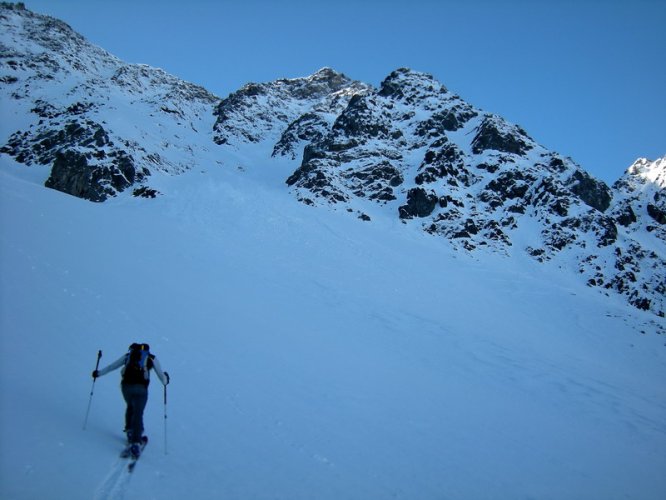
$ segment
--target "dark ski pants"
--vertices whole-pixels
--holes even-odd
[[[125,418],[125,428],[128,433],[128,439],[132,442],[140,442],[144,430],[143,423],[143,413],[147,402],[148,396],[147,386],[140,384],[122,384],[121,387],[124,399],[127,404]]]

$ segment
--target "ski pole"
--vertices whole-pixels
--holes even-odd
[[[164,445],[165,455],[169,454],[168,453],[167,448],[167,386],[170,382],[170,378],[168,372],[164,372],[167,382],[164,386]]]
[[[92,400],[96,378],[97,377],[93,377],[93,381],[91,389],[89,401],[85,418],[83,426],[83,430],[86,430],[87,423],[91,407]],[[99,350],[97,355],[97,359],[95,371],[97,371],[99,367],[100,360],[102,356],[102,352],[103,351]]]

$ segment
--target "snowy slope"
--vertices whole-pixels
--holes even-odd
[[[0,408],[0,497],[9,499],[56,498],[262,499],[507,498],[656,499],[663,498],[666,436],[664,324],[631,307],[596,294],[553,265],[497,258],[482,262],[443,249],[439,241],[419,231],[399,230],[392,218],[377,219],[375,225],[296,203],[285,189],[261,186],[234,172],[217,169],[174,179],[170,196],[151,200],[129,198],[96,205],[39,186],[20,165],[5,162],[0,177],[2,226]],[[172,377],[168,395],[168,455],[164,454],[163,394],[154,381],[145,422],[152,440],[130,481],[117,474],[124,412],[116,372],[97,381],[87,431],[82,430],[97,349],[103,349],[103,364],[117,358],[131,341],[148,341]]]

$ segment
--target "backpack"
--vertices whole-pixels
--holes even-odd
[[[148,372],[152,367],[152,360],[153,356],[150,353],[148,344],[139,344],[135,343],[130,346],[126,356],[125,365],[123,373],[122,382],[126,384],[138,384],[149,385]]]

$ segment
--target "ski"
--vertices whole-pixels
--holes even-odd
[[[144,449],[148,442],[148,438],[145,436],[143,436],[141,441],[138,445],[138,449],[134,454],[132,450],[132,445],[127,446],[123,452],[121,453],[121,457],[130,459],[128,466],[128,471],[132,472],[136,464]]]

